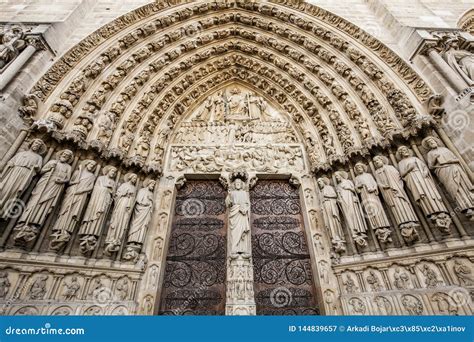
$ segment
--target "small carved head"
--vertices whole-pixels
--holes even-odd
[[[361,162],[359,162],[355,164],[354,169],[356,173],[356,174],[360,175],[367,172],[367,165]]]
[[[334,174],[335,178],[337,182],[341,182],[344,179],[348,179],[348,175],[346,171],[340,170],[341,171],[336,171]]]
[[[40,139],[33,139],[30,144],[30,149],[34,152],[41,154],[43,154],[46,150],[46,146],[42,140]]]
[[[373,158],[373,162],[376,169],[378,169],[388,164],[388,160],[385,156],[379,155],[378,155]]]
[[[88,159],[83,161],[82,164],[87,170],[91,172],[94,171],[95,168],[97,164],[96,161]]]
[[[156,185],[156,181],[151,179],[146,179],[143,184],[145,188],[146,186],[150,191],[154,191],[155,185]]]
[[[411,157],[412,156],[412,152],[407,146],[403,145],[397,149],[397,151],[396,155],[399,160]]]
[[[117,172],[117,169],[113,166],[107,165],[109,166],[105,166],[102,172],[104,174],[102,175],[107,175],[108,177],[112,179],[116,176]]]
[[[70,164],[72,161],[74,156],[72,151],[67,149],[66,149],[58,152],[58,157],[59,161],[65,163]]]
[[[326,186],[330,184],[330,180],[326,177],[322,177],[317,180],[317,183],[320,189],[322,189]]]
[[[133,184],[137,184],[136,183],[138,179],[138,176],[134,173],[127,173],[124,177],[125,182],[129,182]]]
[[[432,136],[429,136],[424,139],[423,140],[421,144],[425,149],[430,150],[436,149],[439,145],[437,140],[436,138]]]

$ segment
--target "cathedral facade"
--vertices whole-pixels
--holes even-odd
[[[3,315],[468,315],[474,314],[474,197],[473,176],[474,60],[473,11],[452,3],[452,18],[420,0],[400,3],[429,21],[411,26],[385,0],[361,1],[359,17],[349,15],[353,0],[331,8],[327,2],[282,0],[260,1],[132,1],[136,8],[101,8],[79,0],[35,20],[28,20],[29,11],[5,10],[0,39],[0,66],[3,128],[0,191],[0,307]],[[88,33],[76,39],[70,31],[77,22],[89,22]],[[114,12],[103,26],[93,22],[100,10]]]

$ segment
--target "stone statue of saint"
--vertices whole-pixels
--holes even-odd
[[[417,203],[421,208],[426,216],[435,223],[438,228],[444,233],[449,233],[450,229],[451,219],[445,206],[426,165],[422,160],[412,155],[412,151],[407,146],[400,146],[397,151],[397,156],[400,161],[399,166],[400,175],[404,179],[414,198]]]
[[[379,188],[386,204],[392,213],[397,225],[401,229],[401,234],[406,241],[411,243],[417,240],[419,236],[416,227],[419,226],[419,222],[409,199],[405,191],[403,182],[399,172],[396,168],[388,163],[388,159],[384,156],[378,155],[373,158],[375,169],[375,177]]]
[[[470,86],[474,85],[474,55],[473,53],[459,48],[458,37],[449,36],[444,37],[444,48],[441,53],[442,57],[446,60],[447,64],[461,76]]]
[[[457,205],[461,212],[463,212],[471,221],[474,217],[474,188],[467,174],[461,165],[459,160],[452,151],[445,147],[440,146],[435,138],[431,136],[429,136],[422,141],[422,145],[428,150],[427,159],[428,167],[433,171]]]
[[[132,173],[127,173],[124,178],[125,182],[119,186],[115,195],[115,204],[111,220],[105,241],[105,253],[109,255],[118,251],[122,242],[124,233],[127,229],[134,205],[137,190],[135,185],[136,185],[138,178],[136,174]]]
[[[67,189],[56,221],[53,228],[52,239],[50,242],[50,248],[53,250],[60,250],[68,242],[80,219],[80,216],[86,203],[87,196],[92,191],[96,177],[93,172],[96,166],[96,162],[92,160],[84,160],[79,167],[74,173]]]
[[[455,260],[453,267],[453,270],[458,279],[459,283],[459,285],[466,286],[473,286],[474,284],[474,279],[472,275],[473,271],[472,268],[469,267],[464,264],[459,260]]]
[[[29,298],[33,300],[38,300],[43,299],[46,293],[46,283],[48,279],[48,276],[43,274],[38,277],[33,283],[29,291]]]
[[[143,188],[138,191],[136,199],[127,240],[127,251],[130,259],[136,259],[140,252],[146,236],[147,231],[151,218],[153,210],[153,195],[156,182],[150,179],[144,180]],[[131,256],[132,250],[135,251],[136,255]]]
[[[8,278],[8,273],[4,271],[3,271],[1,272],[0,273],[0,299],[5,299],[9,291],[11,284]]]
[[[346,251],[344,236],[341,224],[341,214],[340,214],[337,202],[337,194],[333,186],[331,186],[328,178],[322,177],[317,180],[318,186],[320,190],[321,194],[322,209],[325,226],[331,237],[333,247],[336,253],[341,254]]]
[[[245,255],[250,255],[251,251],[250,211],[250,199],[248,191],[245,188],[245,179],[239,178],[234,178],[229,190],[226,200],[226,204],[229,209],[229,226],[230,230],[229,251],[229,255],[236,255],[240,254]]]
[[[367,172],[367,165],[360,162],[355,165],[354,170],[357,175],[354,180],[356,189],[361,195],[363,205],[371,228],[374,229],[376,235],[380,242],[385,243],[393,241],[390,236],[391,232],[389,228],[390,224],[382,206],[378,193],[379,193],[377,184],[373,176]]]
[[[81,237],[80,248],[82,253],[87,253],[92,251],[96,248],[98,235],[100,236],[111,205],[113,200],[113,196],[115,189],[115,180],[117,169],[112,166],[107,166],[102,169],[103,176],[98,177],[95,183],[93,191],[83,218],[79,233]]]
[[[35,139],[30,143],[29,150],[17,153],[12,159],[10,159],[2,173],[0,184],[0,218],[6,220],[16,213],[13,212],[16,203],[30,184],[33,178],[41,169],[43,160],[41,156],[45,151],[46,147],[41,139]]]
[[[353,239],[359,246],[364,247],[367,245],[366,234],[367,230],[367,226],[363,216],[362,207],[357,195],[355,187],[352,181],[349,180],[347,172],[343,171],[337,171],[335,174],[335,178],[337,182],[337,187],[338,201],[344,215],[346,226],[350,228],[352,232]]]
[[[17,233],[14,238],[16,243],[26,243],[35,239],[40,229],[44,224],[48,216],[57,204],[59,198],[66,184],[71,178],[71,163],[73,159],[73,152],[69,150],[63,150],[58,152],[57,159],[50,161],[44,165],[40,172],[41,177],[36,185],[28,202],[25,210],[19,220],[16,229]]]

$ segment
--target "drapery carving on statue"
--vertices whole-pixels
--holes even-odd
[[[357,162],[354,167],[354,170],[356,174],[354,181],[357,192],[361,194],[362,204],[365,210],[366,216],[372,229],[373,229],[378,239],[381,243],[388,243],[392,242],[390,226],[390,223],[386,215],[379,197],[379,190],[376,182],[373,176],[367,172],[367,165],[361,162]]]
[[[400,146],[397,151],[397,157],[399,161],[399,168],[400,174],[414,198],[416,202],[421,208],[426,217],[431,220],[440,231],[446,234],[450,233],[451,218],[431,175],[427,166],[423,161],[413,155],[413,153],[407,146]]]
[[[66,184],[71,179],[71,163],[74,156],[72,151],[68,150],[62,150],[57,153],[57,159],[52,160],[45,164],[40,171],[41,177],[32,192],[31,196],[28,201],[25,210],[21,216],[15,228],[16,234],[14,238],[16,244],[24,245],[35,240],[39,232],[43,226],[48,216],[58,204],[58,201],[63,191]]]
[[[51,235],[50,247],[52,250],[59,251],[68,243],[81,217],[86,202],[87,196],[92,192],[96,177],[94,173],[93,173],[97,163],[92,160],[85,160],[74,173],[66,190],[57,218],[53,227],[53,231]]]
[[[21,197],[30,184],[35,175],[41,170],[43,159],[41,155],[45,153],[46,147],[42,140],[38,139],[34,139],[30,142],[28,150],[17,153],[13,158],[9,160],[1,175],[0,188],[0,219],[6,220],[19,214],[22,207],[20,200]]]
[[[347,228],[350,229],[353,239],[360,248],[363,248],[367,246],[367,226],[365,221],[361,204],[357,196],[356,189],[353,182],[349,178],[347,172],[343,171],[338,171],[334,173],[337,184],[336,190],[338,197],[338,201],[344,216]]]
[[[461,164],[459,159],[452,151],[445,147],[441,146],[439,141],[431,136],[427,136],[422,142],[422,146],[428,150],[427,159],[428,166],[438,178],[457,205],[457,208],[470,219],[474,220],[474,188],[467,174]]]
[[[2,27],[2,32],[0,35],[0,71],[1,71],[16,58],[19,54],[27,45],[25,38],[25,33],[22,27],[18,25],[11,25],[9,26]]]
[[[112,203],[115,190],[115,178],[118,170],[112,166],[105,166],[102,171],[103,175],[97,178],[85,213],[82,222],[79,232],[80,240],[80,249],[83,254],[87,254],[95,250],[97,246],[98,238],[101,234]]]
[[[330,185],[330,180],[326,177],[320,177],[317,181],[321,196],[322,208],[323,215],[326,228],[331,238],[332,245],[336,254],[343,254],[346,250],[346,244],[343,231],[342,232],[341,217],[337,202],[337,193],[333,186]]]
[[[104,250],[106,255],[111,255],[117,252],[120,248],[131,217],[135,201],[136,193],[137,192],[136,185],[138,178],[136,174],[132,173],[127,173],[124,178],[124,183],[119,186],[115,194],[114,203],[114,208],[105,241],[105,246]]]
[[[143,245],[152,216],[154,199],[153,195],[156,183],[154,180],[148,179],[143,182],[143,188],[138,191],[135,203],[133,214],[131,220],[130,229],[128,233],[126,249],[123,258],[126,260],[130,260],[137,261]]]
[[[443,57],[449,66],[470,86],[474,86],[474,55],[472,52],[465,50],[460,47],[460,38],[457,33],[452,32],[450,33],[444,32],[446,33],[435,33],[432,35],[438,38],[438,48],[442,57]]]
[[[419,237],[417,230],[419,222],[408,196],[405,191],[403,182],[399,172],[394,166],[389,164],[388,158],[379,154],[372,159],[375,167],[375,177],[385,202],[392,214],[404,240],[408,243],[414,243]]]
[[[304,170],[304,164],[301,146],[276,144],[263,146],[249,145],[240,144],[232,146],[192,146],[188,147],[178,146],[172,146],[169,167],[170,171],[184,171],[206,173],[206,172],[229,171],[239,168],[263,172],[277,172],[286,170],[290,170],[294,172],[300,172]]]

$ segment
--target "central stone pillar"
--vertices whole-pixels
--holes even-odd
[[[228,236],[226,300],[226,315],[256,315],[256,308],[254,292],[254,284],[251,239],[250,216],[250,201],[249,188],[255,184],[256,178],[248,179],[248,174],[244,171],[235,171],[230,174],[228,178],[221,176],[221,180],[228,189],[228,194],[226,200],[226,205],[228,208],[228,227],[229,231]]]

